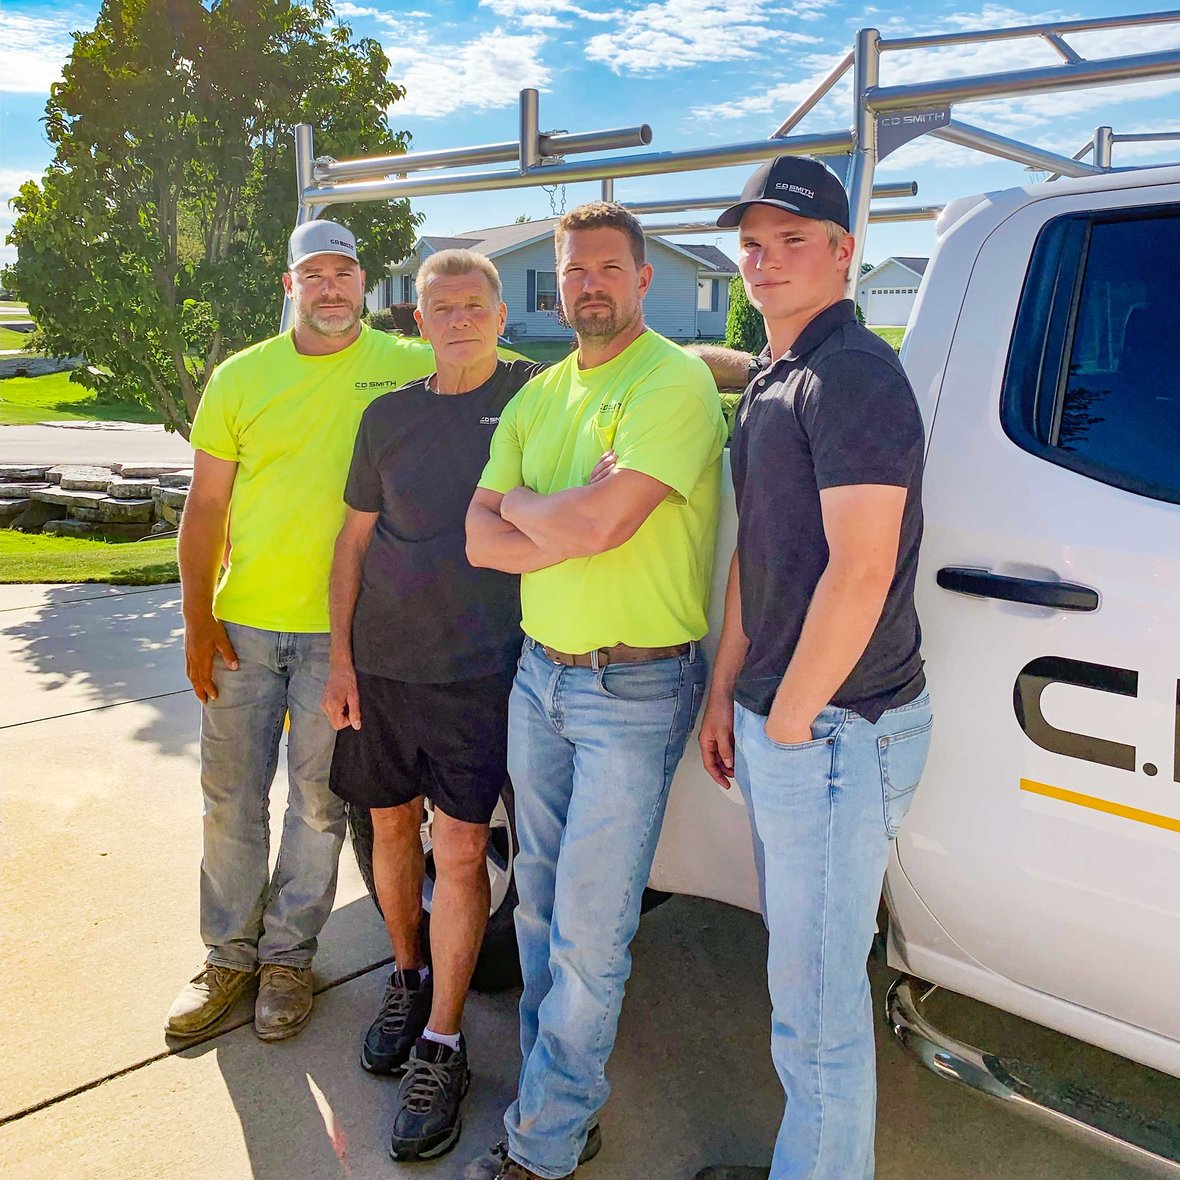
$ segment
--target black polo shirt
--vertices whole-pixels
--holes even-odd
[[[763,369],[746,390],[738,407],[731,449],[731,464],[737,502],[742,619],[750,647],[735,690],[738,703],[766,716],[797,645],[811,600],[829,557],[821,516],[820,491],[830,487],[871,484],[907,487],[896,570],[882,613],[863,655],[830,703],[854,710],[874,724],[885,710],[914,700],[924,688],[919,629],[913,595],[922,525],[921,488],[924,430],[912,389],[893,348],[856,321],[854,304],[847,299],[824,310],[808,324],[789,351],[773,364],[766,350]]]

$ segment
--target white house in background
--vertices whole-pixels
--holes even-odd
[[[857,301],[864,315],[867,324],[875,326],[906,326],[923,275],[929,260],[924,257],[899,256],[888,258],[863,275],[857,285]]]
[[[414,278],[421,263],[432,253],[449,248],[466,248],[491,258],[500,273],[508,309],[507,334],[513,339],[569,338],[571,330],[559,321],[553,235],[556,218],[469,231],[454,237],[426,236],[419,238],[408,257],[389,266],[387,276],[370,291],[365,301],[371,310],[417,300]],[[718,339],[724,336],[730,280],[738,268],[727,256],[714,246],[677,244],[660,237],[649,237],[647,255],[654,269],[654,280],[644,304],[646,323],[656,331],[676,340]]]

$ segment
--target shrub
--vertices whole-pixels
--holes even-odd
[[[730,297],[726,328],[725,343],[727,347],[756,354],[761,352],[767,341],[765,326],[761,313],[750,303],[740,276],[734,276],[730,285]]]
[[[396,333],[407,336],[420,336],[418,327],[413,315],[415,303],[397,303],[370,313],[368,321],[371,327],[377,330]]]

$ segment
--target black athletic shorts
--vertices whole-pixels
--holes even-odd
[[[471,823],[488,823],[507,779],[507,711],[515,664],[489,677],[450,683],[432,684],[403,682],[357,671],[362,729],[346,727],[338,732],[330,774],[330,789],[347,802],[370,808],[396,807],[424,795],[449,817]]]

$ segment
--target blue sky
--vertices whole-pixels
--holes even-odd
[[[408,97],[391,108],[391,123],[412,133],[414,149],[428,150],[510,140],[517,136],[516,96],[523,85],[540,89],[541,130],[587,131],[650,122],[654,150],[684,149],[766,137],[850,46],[856,27],[872,23],[889,37],[1141,12],[1146,5],[1122,0],[1088,0],[1063,9],[916,0],[899,11],[830,0],[440,0],[363,1],[335,3],[338,19],[381,42]],[[7,199],[52,159],[39,122],[49,89],[69,51],[71,30],[91,27],[98,4],[5,0],[0,67],[0,235],[12,225]],[[1180,79],[961,105],[955,117],[1071,155],[1085,143],[1096,124],[1111,123],[1117,132],[1180,129]],[[878,180],[917,180],[919,203],[941,203],[953,197],[1027,182],[1023,168],[923,137],[880,164]],[[881,83],[889,85],[938,76],[1050,65],[1060,60],[1047,43],[1032,39],[885,56]],[[448,234],[510,222],[518,215],[549,216],[550,195],[536,188],[414,202],[426,218],[424,232]],[[748,168],[619,180],[615,195],[624,201],[738,192]],[[1180,46],[1180,24],[1071,36],[1070,43],[1085,56],[1138,53]],[[864,257],[875,262],[894,254],[928,254],[934,241],[932,224],[876,225],[869,234]],[[799,126],[801,132],[845,129],[851,121],[850,90],[840,86]],[[1115,146],[1115,165],[1177,159],[1180,144]],[[553,194],[570,207],[598,195],[597,182]],[[733,253],[733,234],[692,237]],[[0,261],[12,259],[12,248],[1,246]]]

